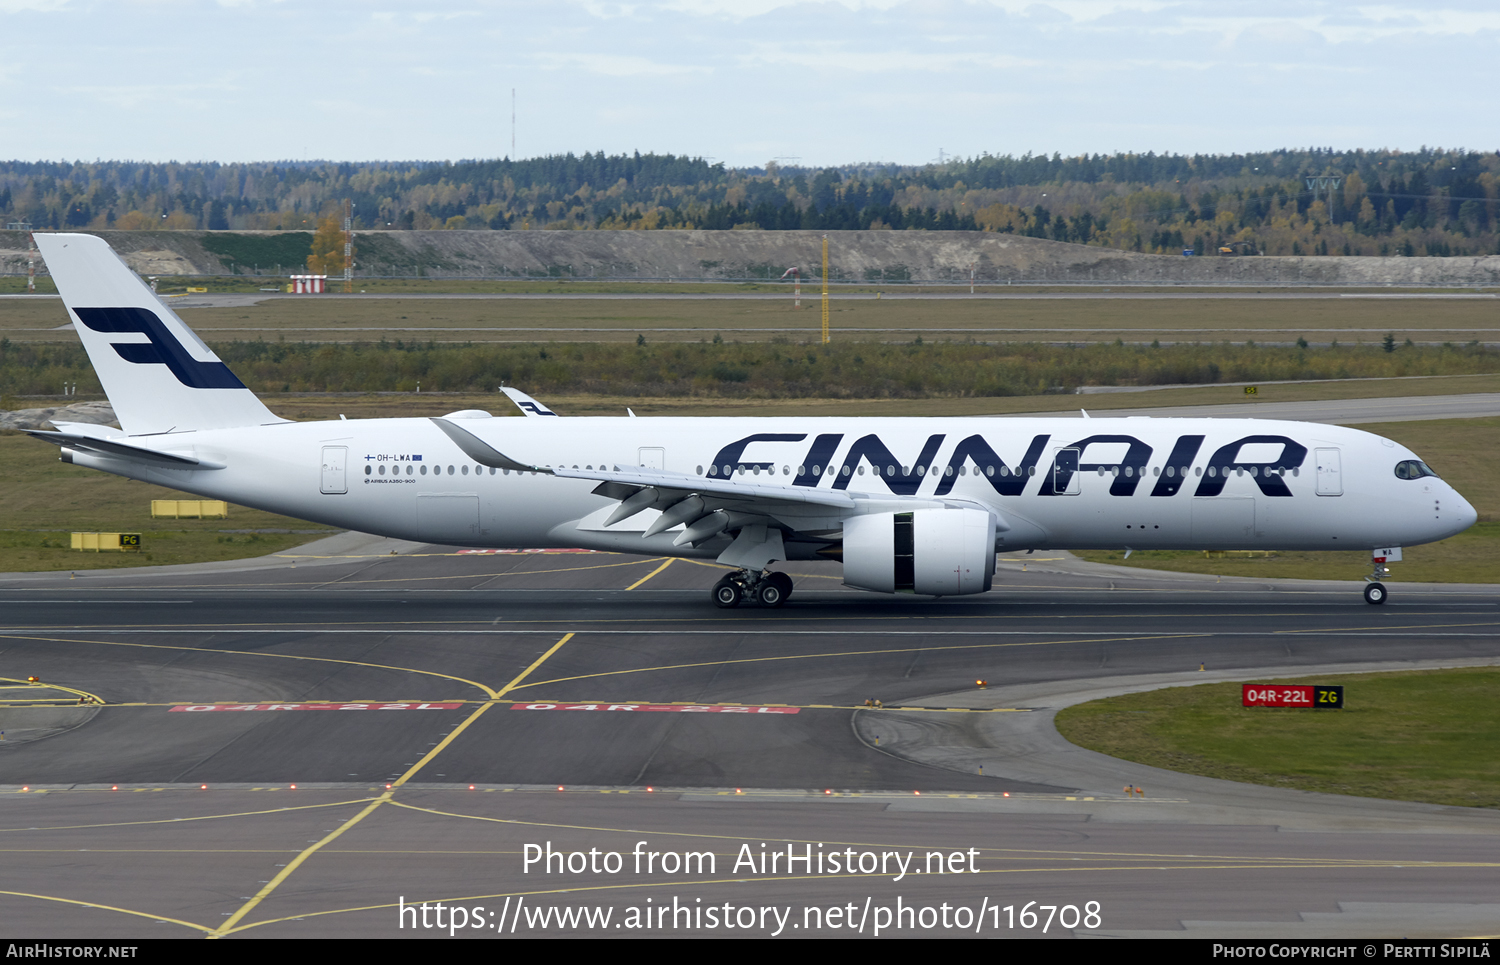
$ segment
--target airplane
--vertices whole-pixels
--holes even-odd
[[[456,411],[441,417],[296,422],[276,417],[101,239],[89,235],[59,233],[34,236],[122,428],[66,423],[30,434],[58,446],[68,463],[338,527],[420,542],[487,548],[566,547],[713,560],[733,569],[711,591],[716,606],[782,606],[794,585],[773,563],[825,559],[841,560],[845,585],[872,591],[941,597],[982,593],[992,588],[997,552],[1096,548],[1354,550],[1372,554],[1363,597],[1373,605],[1388,599],[1383,578],[1404,547],[1439,540],[1468,529],[1477,519],[1474,508],[1406,447],[1370,433],[1331,425],[1244,419],[1086,418],[633,418],[563,418],[514,387],[502,389],[526,417],[498,418],[483,410]]]

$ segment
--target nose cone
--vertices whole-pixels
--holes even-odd
[[[1463,532],[1474,525],[1477,521],[1478,515],[1475,509],[1471,504],[1454,490],[1448,500],[1452,502],[1453,524],[1453,534]]]

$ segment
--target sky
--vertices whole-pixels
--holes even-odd
[[[1219,153],[1311,146],[1346,148],[1500,148],[1495,98],[1500,71],[1500,5],[1491,0],[1370,3],[1248,0],[975,0],[674,0],[662,2],[456,0],[400,3],[287,0],[0,0],[0,158],[24,160],[450,160],[512,156],[512,89],[515,93],[514,157],[602,151],[688,154],[739,167],[877,162],[921,164],[953,156],[1138,152]]]

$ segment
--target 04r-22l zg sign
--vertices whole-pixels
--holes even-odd
[[[1287,685],[1243,684],[1242,689],[1242,705],[1246,707],[1262,707],[1320,709],[1343,709],[1344,689],[1342,685]]]

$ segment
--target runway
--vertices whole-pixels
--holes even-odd
[[[883,597],[842,588],[834,564],[788,564],[797,589],[784,609],[717,611],[707,599],[719,568],[689,561],[589,553],[474,553],[346,536],[272,559],[206,567],[0,577],[0,675],[18,683],[3,698],[50,706],[0,708],[0,914],[14,933],[74,937],[407,937],[860,935],[1350,937],[1494,934],[1500,924],[1492,886],[1500,859],[1500,814],[1248,787],[1134,766],[1066,745],[1049,724],[1057,708],[1098,693],[1261,674],[1500,662],[1500,595],[1492,588],[1393,583],[1389,606],[1367,607],[1354,584],[1238,581],[1097,566],[1057,555],[1003,557],[992,594],[948,600]]]

